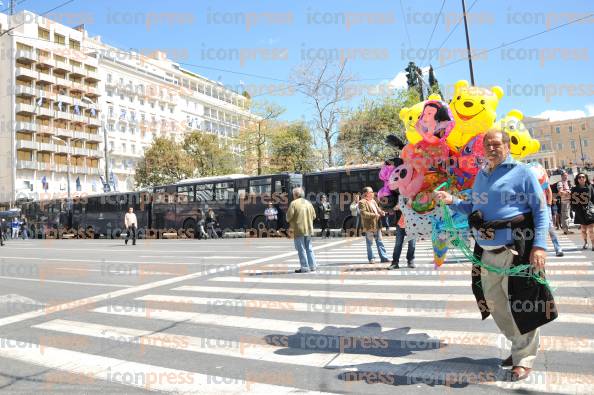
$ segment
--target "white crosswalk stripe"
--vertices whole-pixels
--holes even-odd
[[[261,259],[235,270],[209,272],[206,280],[189,273],[180,285],[163,279],[159,287],[143,287],[135,291],[114,291],[114,298],[102,298],[87,302],[82,316],[37,316],[30,328],[40,335],[38,340],[22,340],[15,332],[0,339],[0,357],[129,387],[171,393],[219,394],[260,393],[264,394],[313,393],[322,388],[327,393],[386,393],[395,387],[368,385],[374,381],[392,385],[487,386],[499,389],[571,394],[591,392],[594,375],[558,365],[549,368],[546,361],[568,352],[580,361],[592,361],[594,357],[594,336],[575,336],[575,327],[594,329],[594,299],[588,289],[594,286],[594,263],[567,238],[561,237],[562,247],[567,250],[565,257],[549,257],[547,271],[560,312],[558,319],[543,328],[539,358],[530,379],[517,383],[506,382],[506,370],[498,367],[499,358],[508,356],[510,344],[490,320],[482,322],[471,290],[470,263],[454,252],[441,268],[434,269],[430,242],[417,242],[416,269],[385,270],[386,264],[367,265],[364,241],[358,240],[315,253],[320,265],[318,272],[304,275],[291,274],[298,260],[286,256],[276,261]],[[159,358],[160,353],[177,353],[180,362],[167,367]],[[59,344],[61,336],[72,342]],[[19,347],[4,346],[16,342],[21,342]],[[168,274],[154,270],[151,275]],[[146,358],[139,361],[138,351]],[[86,340],[75,345],[74,339]]]

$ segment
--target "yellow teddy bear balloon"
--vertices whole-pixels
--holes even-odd
[[[504,93],[501,87],[496,86],[489,89],[478,87],[470,86],[467,80],[461,80],[456,83],[453,97],[449,105],[456,122],[454,128],[448,137],[447,142],[450,147],[457,151],[461,148],[471,139],[477,135],[486,131],[493,126],[496,118],[496,110],[500,99],[503,97]]]
[[[406,137],[410,144],[415,144],[422,140],[421,136],[416,129],[415,126],[423,110],[426,101],[422,101],[417,103],[410,107],[404,107],[399,113],[399,117],[405,125],[405,129]],[[428,100],[441,100],[441,96],[438,94],[431,94],[428,98]]]
[[[537,153],[540,149],[540,142],[532,137],[522,121],[523,117],[523,113],[521,111],[513,109],[506,116],[498,121],[496,125],[497,129],[507,132],[510,138],[510,149],[512,157],[516,159],[520,159],[532,154]]]

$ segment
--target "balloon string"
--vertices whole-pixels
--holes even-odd
[[[444,230],[449,234],[451,243],[460,250],[465,257],[474,265],[481,267],[490,272],[505,276],[531,277],[539,283],[544,285],[552,291],[550,284],[545,278],[529,270],[533,266],[529,264],[524,264],[505,269],[485,264],[481,260],[477,259],[470,247],[460,236],[457,228],[452,218],[449,208],[441,200],[439,204],[443,212],[443,217],[445,226]]]

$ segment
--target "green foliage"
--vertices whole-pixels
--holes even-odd
[[[194,132],[185,136],[182,147],[187,156],[190,158],[194,167],[194,175],[200,177],[212,176],[230,174],[236,172],[236,159],[234,155],[227,145],[220,140],[216,135],[199,132]]]
[[[135,182],[137,187],[143,187],[171,183],[193,176],[193,167],[191,159],[181,148],[180,144],[171,139],[160,137],[154,140],[150,147],[146,149],[143,157],[139,162],[136,169]]]
[[[315,169],[315,165],[316,157],[313,150],[313,140],[311,132],[307,126],[301,122],[295,122],[283,126],[272,136],[270,147],[270,167],[272,172],[297,172],[302,173],[311,171]]]
[[[385,138],[388,134],[394,134],[405,141],[404,126],[399,117],[400,110],[404,107],[410,106],[419,101],[418,92],[412,89],[397,92],[396,96],[375,100],[367,100],[357,109],[344,119],[341,125],[337,143],[344,164],[352,164],[378,162],[390,157],[394,156],[394,149],[386,145]]]

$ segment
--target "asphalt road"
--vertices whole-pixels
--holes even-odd
[[[560,319],[542,328],[541,349],[533,375],[527,381],[513,384],[504,381],[505,371],[497,366],[510,352],[492,320],[481,321],[470,291],[470,265],[451,251],[449,261],[437,271],[431,263],[431,249],[427,242],[417,244],[416,269],[386,270],[386,264],[367,265],[363,239],[316,239],[314,244],[320,269],[317,273],[294,274],[298,264],[292,241],[284,239],[140,240],[135,247],[118,240],[12,240],[0,249],[0,393],[145,393],[157,391],[180,393],[363,393],[378,394],[400,389],[410,393],[509,393],[521,390],[550,393],[590,393],[594,380],[594,252],[582,250],[578,235],[560,236],[566,255],[560,259],[549,254],[548,271],[560,309]],[[391,254],[393,237],[384,239]]]

